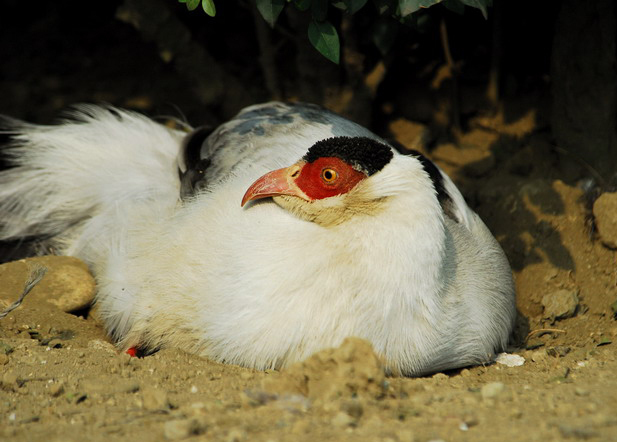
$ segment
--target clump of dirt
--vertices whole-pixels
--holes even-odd
[[[386,380],[383,367],[379,359],[374,352],[370,343],[358,338],[347,338],[339,348],[322,350],[302,362],[296,364],[284,371],[280,377],[269,379],[264,386],[264,390],[270,392],[302,395],[313,401],[326,402],[342,398],[355,398],[359,397],[380,398],[384,396],[386,388]]]

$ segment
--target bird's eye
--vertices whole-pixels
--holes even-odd
[[[338,174],[335,170],[330,168],[325,168],[327,169],[323,169],[321,175],[324,181],[328,183],[332,183],[333,182],[338,178]]]

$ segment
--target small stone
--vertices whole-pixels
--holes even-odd
[[[199,434],[202,430],[198,420],[196,419],[183,419],[179,420],[175,420],[169,421],[164,424],[164,434],[166,439],[171,440],[178,440],[186,438],[190,436]]]
[[[246,439],[247,435],[245,431],[239,428],[234,428],[230,430],[225,439],[226,442],[240,442]]]
[[[63,343],[62,340],[58,339],[53,339],[48,342],[47,346],[52,349],[57,348],[61,348],[63,347]]]
[[[64,388],[64,383],[62,382],[58,382],[51,384],[49,387],[49,394],[53,397],[57,397],[64,393],[65,389]]]
[[[331,424],[336,427],[345,427],[350,426],[354,424],[356,420],[348,414],[347,413],[341,411],[341,412],[337,413],[333,419],[332,418]]]
[[[548,356],[557,357],[564,357],[571,351],[570,347],[566,346],[554,346],[556,347],[547,348],[546,353]]]
[[[2,376],[2,384],[3,384],[7,386],[16,386],[16,385],[18,381],[19,377],[15,372],[11,371],[6,371]]]
[[[589,391],[580,387],[576,387],[575,390],[575,395],[580,396],[582,397],[587,396],[590,394]]]
[[[542,299],[541,302],[544,308],[544,317],[553,320],[564,319],[572,317],[575,315],[579,303],[578,294],[578,290],[568,290],[562,289],[545,295]]]
[[[547,359],[547,352],[544,348],[540,350],[536,350],[531,353],[530,359],[534,362],[539,362],[543,361]]]
[[[5,343],[0,341],[0,355],[7,355],[13,352],[13,347]]]
[[[0,365],[6,365],[9,361],[9,357],[5,354],[0,353]]]
[[[523,365],[525,361],[524,357],[520,356],[520,355],[504,353],[500,353],[496,359],[496,363],[510,367],[515,367]]]
[[[481,395],[483,399],[491,399],[496,397],[500,395],[505,389],[505,385],[500,382],[493,382],[484,385],[481,389]]]

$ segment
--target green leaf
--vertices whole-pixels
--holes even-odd
[[[378,11],[379,14],[382,15],[389,13],[394,10],[396,6],[395,5],[396,0],[373,0],[373,2]]]
[[[259,11],[262,16],[271,27],[275,27],[274,26],[279,16],[285,5],[285,0],[257,0],[257,7]]]
[[[443,0],[442,4],[445,7],[449,10],[455,13],[460,15],[464,14],[465,6],[460,0]]]
[[[337,64],[339,63],[340,55],[340,44],[338,34],[336,30],[332,24],[328,22],[319,22],[312,20],[309,25],[308,30],[308,36],[311,43],[324,57]]]
[[[400,16],[405,17],[417,11],[421,8],[427,8],[433,5],[441,2],[442,0],[398,0]],[[468,0],[473,2],[474,0]],[[483,1],[481,0],[475,0],[477,1]]]
[[[488,17],[488,14],[487,7],[492,5],[492,1],[490,0],[460,0],[462,4],[480,9],[485,19],[489,18]]]
[[[188,10],[192,11],[198,7],[200,3],[201,0],[187,0],[186,3]]]
[[[186,3],[187,0],[178,0],[180,4],[181,3]]]
[[[305,11],[309,9],[311,6],[311,0],[294,0],[294,5],[297,6],[295,7],[301,11]]]
[[[367,2],[367,0],[344,0],[345,5],[346,4],[348,13],[353,15],[363,7],[364,7]]]
[[[202,0],[202,7],[205,13],[211,17],[214,17],[216,14],[216,8],[213,0]]]
[[[312,18],[317,21],[322,22],[326,20],[327,16],[328,8],[329,4],[328,0],[312,0],[311,9]]]

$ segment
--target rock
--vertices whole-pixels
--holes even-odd
[[[519,355],[513,354],[503,353],[499,353],[495,361],[498,364],[505,365],[509,367],[514,367],[521,366],[525,363],[525,358]]]
[[[85,263],[74,257],[58,256],[43,256],[41,257],[29,258],[0,265],[0,279],[2,283],[0,287],[0,300],[11,303],[21,295],[28,277],[34,264],[43,266],[47,269],[47,273],[25,298],[22,305],[34,306],[38,303],[45,302],[55,306],[66,313],[86,308],[92,303],[96,288],[96,284]]]
[[[48,390],[49,394],[53,397],[57,397],[64,393],[65,390],[63,382],[55,382],[50,385]]]
[[[545,295],[542,299],[541,302],[544,308],[544,317],[553,320],[564,319],[572,317],[575,315],[579,303],[578,294],[578,290],[570,290],[562,289]]]
[[[617,249],[617,192],[613,192],[611,193],[604,193],[596,200],[593,206],[593,212],[596,224],[602,243],[607,247],[613,249]]]
[[[536,350],[531,353],[531,359],[532,361],[537,363],[538,362],[545,361],[547,358],[547,353],[545,349],[540,349],[542,350]]]
[[[5,355],[7,355],[13,352],[13,347],[8,344],[4,343],[5,342],[0,341],[0,354]]]
[[[482,386],[481,391],[481,395],[483,399],[491,399],[496,397],[500,395],[505,389],[505,385],[501,382],[491,382]]]
[[[7,371],[2,375],[1,382],[4,386],[9,387],[11,387],[16,386],[19,379],[19,377],[15,372],[11,371]]]
[[[184,419],[168,421],[164,425],[164,434],[166,439],[173,440],[178,440],[187,438],[193,435],[197,435],[204,430],[197,419],[192,418],[190,419]]]
[[[557,357],[564,357],[571,351],[570,347],[566,346],[557,346],[546,349],[546,352],[548,356]]]
[[[337,413],[331,421],[331,424],[336,427],[345,427],[349,426],[354,425],[356,421],[353,417],[346,413],[341,411],[341,412]]]

